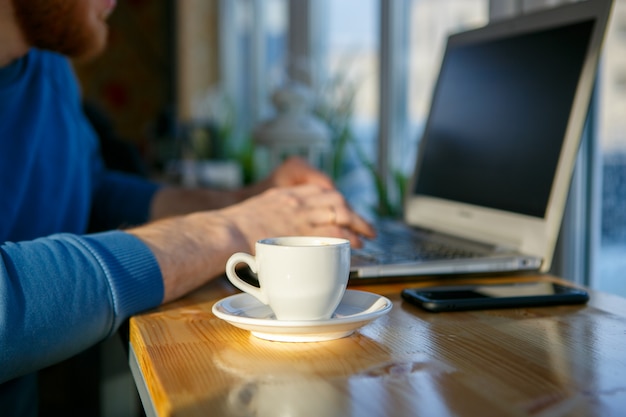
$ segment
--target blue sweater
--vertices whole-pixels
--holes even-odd
[[[150,201],[158,186],[129,175],[107,171],[99,155],[97,137],[82,112],[80,92],[69,62],[60,55],[32,49],[28,55],[0,70],[0,408],[2,415],[13,415],[11,411],[37,400],[23,396],[29,390],[22,377],[74,355],[113,334],[121,323],[131,315],[159,304],[163,296],[162,277],[154,256],[140,240],[122,231],[85,235],[90,218],[108,229],[142,223],[147,219]]]

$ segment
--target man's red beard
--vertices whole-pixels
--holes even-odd
[[[89,0],[12,0],[17,20],[26,39],[32,46],[61,53],[73,58],[90,58],[100,53],[105,48],[108,29],[105,20],[89,13],[88,6]]]

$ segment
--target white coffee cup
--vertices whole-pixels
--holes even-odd
[[[294,236],[263,239],[256,242],[256,256],[240,252],[233,254],[226,263],[226,274],[231,283],[241,290],[253,296],[271,308],[278,320],[325,320],[331,317],[344,295],[348,280],[350,265],[350,244],[348,240],[339,238]],[[258,277],[259,287],[251,285],[243,280],[237,275],[236,266],[242,263],[247,264]]]

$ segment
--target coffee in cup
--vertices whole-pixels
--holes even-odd
[[[331,317],[344,295],[349,276],[350,262],[350,244],[348,240],[339,238],[293,236],[269,238],[257,241],[255,245],[256,256],[240,252],[232,255],[226,263],[226,274],[231,283],[241,290],[253,296],[271,308],[278,320],[325,320]],[[241,279],[237,274],[236,267],[242,263],[247,264],[258,277],[259,287],[254,286]]]

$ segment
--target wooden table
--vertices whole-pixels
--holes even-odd
[[[219,279],[185,298],[130,319],[130,364],[148,416],[359,416],[626,416],[626,299],[593,291],[588,305],[439,313],[429,313],[402,301],[398,293],[403,287],[427,285],[427,281],[357,287],[389,297],[394,305],[390,313],[366,325],[348,337],[332,341],[308,343],[284,343],[262,340],[215,317],[211,312],[212,305],[221,298],[237,292],[226,280]],[[531,276],[512,280],[557,280],[549,276]],[[452,283],[474,282],[478,279],[456,280]]]

